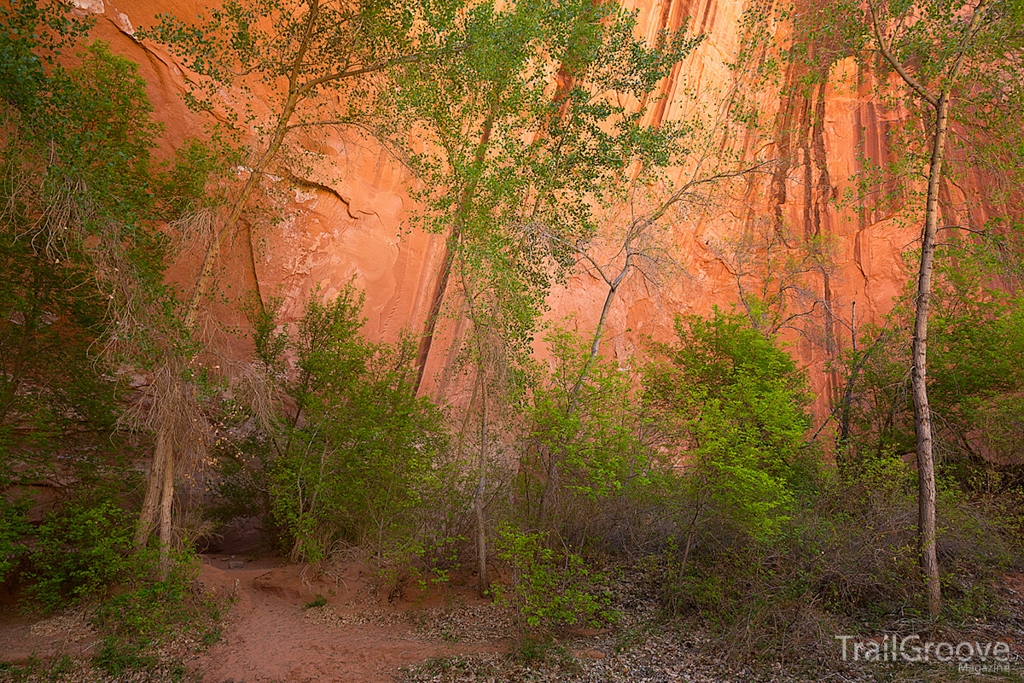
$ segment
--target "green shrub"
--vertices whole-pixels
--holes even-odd
[[[918,569],[916,479],[913,470],[900,458],[893,455],[865,460],[861,467],[823,471],[814,493],[798,495],[791,516],[769,540],[730,532],[728,526],[709,520],[708,531],[714,533],[715,544],[697,544],[684,567],[678,546],[670,547],[651,576],[660,589],[661,603],[667,615],[674,617],[696,616],[728,645],[726,654],[742,660],[766,655],[794,660],[826,652],[832,633],[891,629],[893,621],[921,620],[922,628],[929,622]],[[992,587],[999,568],[1012,557],[1010,539],[974,507],[948,493],[941,494],[940,536],[946,619],[955,624],[1001,618],[1000,607],[993,599]]]
[[[516,483],[517,516],[528,524],[576,546],[620,552],[632,552],[663,540],[665,529],[656,512],[671,477],[671,465],[659,454],[651,423],[645,415],[632,376],[615,363],[601,357],[591,358],[588,341],[570,331],[555,329],[546,338],[551,359],[549,368],[539,367],[524,406],[524,436]]]
[[[27,505],[8,501],[5,497],[0,497],[0,585],[4,582],[13,569],[17,567],[28,550],[24,540],[29,533],[31,528],[26,515]]]
[[[667,437],[666,446],[676,461],[684,466],[679,478],[679,530],[683,564],[713,526],[726,525],[726,532],[763,541],[778,536],[791,518],[799,495],[815,488],[817,453],[808,442],[810,396],[806,378],[773,339],[752,328],[744,318],[716,310],[710,318],[689,317],[676,320],[677,343],[655,347],[660,356],[644,370],[645,404]]]
[[[495,546],[497,557],[507,565],[510,575],[508,586],[495,587],[499,602],[512,607],[517,615],[520,635],[526,632],[547,632],[564,626],[594,626],[615,620],[617,615],[610,609],[610,595],[598,589],[603,577],[592,572],[581,556],[565,548],[557,550],[547,547],[548,536],[547,532],[523,532],[506,524],[499,528]]]
[[[77,603],[106,589],[112,584],[137,573],[140,560],[132,556],[132,542],[134,527],[134,516],[106,497],[95,501],[74,501],[49,513],[37,531],[34,547],[29,556],[31,585],[30,594],[41,606],[46,613]]]
[[[115,677],[131,671],[160,668],[177,681],[185,672],[179,661],[165,661],[158,648],[168,640],[186,633],[205,646],[216,642],[220,634],[217,624],[220,617],[220,604],[210,596],[198,594],[194,589],[198,563],[193,556],[185,554],[175,558],[172,571],[165,580],[155,581],[140,577],[127,582],[122,591],[104,601],[96,611],[93,622],[104,636],[102,646],[96,656],[95,664]]]
[[[442,413],[433,403],[415,396],[414,346],[407,340],[394,345],[369,343],[359,336],[361,299],[350,286],[327,304],[312,300],[289,346],[297,355],[297,368],[286,389],[298,407],[278,437],[278,452],[269,465],[271,505],[275,519],[292,539],[292,556],[311,563],[325,559],[340,545],[364,545],[381,566],[392,559],[420,554],[425,548],[424,530],[433,516],[427,501],[439,497],[444,470],[440,459],[447,446]]]
[[[941,248],[930,305],[928,391],[934,417],[932,426],[938,476],[954,480],[957,488],[968,494],[1010,494],[1024,484],[1024,460],[1020,456],[1024,442],[1024,303],[1020,290],[993,286],[990,258],[999,257],[999,228],[977,240],[963,241],[953,236]],[[847,353],[844,363],[849,385],[841,408],[846,428],[843,463],[856,467],[863,458],[888,452],[905,453],[915,452],[914,412],[909,374],[913,307],[910,293],[892,309],[883,329],[866,325],[860,336],[859,351]],[[1019,245],[1020,227],[1010,230]]]

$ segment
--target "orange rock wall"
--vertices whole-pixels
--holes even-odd
[[[814,319],[818,335],[813,342],[802,334],[788,333],[794,355],[811,371],[822,415],[835,380],[825,369],[828,359],[847,344],[854,302],[857,326],[885,314],[909,277],[900,253],[910,247],[918,230],[870,207],[860,212],[855,201],[841,211],[834,202],[852,189],[865,158],[877,163],[886,161],[886,136],[893,119],[872,96],[871,77],[851,61],[841,63],[827,82],[785,99],[764,95],[761,120],[770,123],[743,144],[764,149],[782,161],[769,176],[750,184],[743,193],[709,212],[676,212],[667,222],[666,238],[681,268],[655,286],[640,276],[626,282],[612,311],[603,350],[627,366],[645,338],[666,339],[676,313],[706,313],[715,305],[726,307],[737,301],[737,282],[721,249],[745,229],[781,226],[794,235],[829,236],[834,245],[833,267],[825,274],[808,275],[806,284],[819,300]],[[444,238],[408,230],[408,220],[414,208],[406,191],[410,178],[386,154],[368,141],[336,137],[323,148],[334,170],[324,169],[317,179],[336,191],[292,190],[284,221],[258,233],[258,271],[264,295],[282,296],[284,319],[295,319],[314,287],[329,296],[351,281],[366,292],[366,334],[373,339],[395,339],[402,330],[421,328]],[[739,47],[743,0],[627,0],[639,13],[640,28],[647,36],[688,23],[708,39],[667,77],[652,122],[686,115],[692,106],[711,105],[736,85],[728,65]],[[142,45],[132,38],[133,27],[153,23],[156,14],[168,11],[186,19],[195,17],[202,5],[190,0],[74,0],[81,11],[93,13],[99,20],[93,34],[141,65],[158,118],[165,123],[165,153],[202,129],[202,123],[181,104],[185,78],[175,60],[158,47]],[[581,331],[592,331],[605,297],[604,283],[581,272],[551,293],[551,319],[561,320],[571,315]],[[450,373],[448,348],[459,335],[459,322],[448,321],[432,351],[426,388],[456,398],[462,383]],[[223,252],[222,287],[242,287],[240,268],[234,267],[241,245],[233,244]],[[195,276],[198,254],[185,252],[171,275],[187,287]],[[782,77],[791,84],[802,76],[794,67]]]

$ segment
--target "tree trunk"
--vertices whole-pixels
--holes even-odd
[[[167,447],[166,460],[163,470],[162,495],[160,509],[160,530],[159,534],[160,546],[160,566],[162,578],[166,580],[169,574],[171,563],[170,555],[172,524],[172,507],[174,492],[174,471],[173,448]]]
[[[851,348],[853,353],[852,364],[843,393],[841,407],[840,432],[837,442],[837,464],[841,466],[851,464],[854,458],[853,445],[851,437],[852,404],[854,393],[854,388],[864,361],[856,357],[857,348],[856,325],[856,301],[853,301],[851,311]]]
[[[482,370],[480,374],[481,396],[481,426],[480,435],[481,439],[478,466],[478,484],[474,498],[474,508],[476,516],[476,529],[477,541],[479,581],[479,590],[481,597],[485,597],[489,589],[489,579],[487,565],[486,521],[484,511],[484,497],[486,485],[487,441],[487,394],[484,376]]]
[[[168,454],[172,448],[171,438],[166,429],[159,429],[157,437],[157,442],[151,469],[147,479],[147,485],[144,499],[142,505],[134,541],[136,551],[142,550],[145,546],[157,519],[163,482],[163,473]]]
[[[600,346],[608,316],[619,285],[629,268],[629,259],[627,255],[627,262],[620,274],[609,287],[599,320],[595,329],[589,354],[581,371],[569,394],[566,409],[567,415],[571,415],[575,408],[578,396],[600,351]]]
[[[474,153],[473,175],[459,199],[451,232],[445,242],[445,249],[436,285],[433,294],[417,356],[417,376],[413,391],[418,393],[425,373],[426,366],[451,273],[455,252],[458,246],[469,205],[474,196],[490,140],[498,105],[494,102],[483,124],[480,140]]]
[[[458,222],[453,228],[446,240],[440,269],[425,323],[424,332],[420,342],[417,357],[417,375],[414,387],[414,392],[418,392],[422,382],[432,343],[451,272],[455,253],[460,235]]]
[[[212,285],[215,265],[224,241],[233,233],[241,218],[246,204],[269,165],[279,152],[288,133],[291,119],[300,103],[308,94],[311,83],[301,84],[302,67],[310,45],[319,13],[319,0],[309,0],[309,12],[301,44],[293,62],[288,77],[289,81],[288,96],[278,117],[269,144],[257,161],[234,203],[223,226],[216,232],[207,248],[196,284],[187,306],[184,321],[185,330],[192,331],[195,327],[198,312]],[[158,503],[160,514],[161,569],[164,575],[169,571],[171,530],[171,513],[174,490],[174,468],[173,445],[169,425],[161,424],[158,428],[158,438],[153,467],[149,479],[135,539],[136,549],[144,547],[154,524]],[[253,284],[257,312],[262,315],[265,311],[257,276],[251,232],[247,230],[246,270]]]
[[[914,405],[916,441],[919,481],[919,541],[921,570],[926,583],[929,614],[934,618],[939,615],[941,608],[941,589],[936,549],[936,489],[931,418],[927,389],[927,341],[929,306],[931,291],[939,207],[938,196],[948,124],[948,96],[944,93],[939,97],[935,112],[934,138],[929,173],[928,190],[917,293],[913,347],[912,386]]]

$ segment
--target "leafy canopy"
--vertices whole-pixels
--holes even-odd
[[[696,316],[678,318],[676,325],[677,342],[658,347],[662,358],[648,368],[644,382],[647,402],[680,443],[677,454],[697,507],[713,507],[743,530],[759,538],[776,534],[787,519],[800,489],[810,484],[809,471],[814,457],[807,447],[806,434],[810,426],[810,396],[805,377],[772,337],[766,337],[741,316],[715,310],[707,320]]]

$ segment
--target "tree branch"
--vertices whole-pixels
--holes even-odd
[[[884,40],[872,0],[868,0],[867,4],[871,19],[873,32],[878,46],[878,50],[886,60],[909,86],[933,108],[938,108],[940,101],[923,87],[899,62],[893,55]]]

